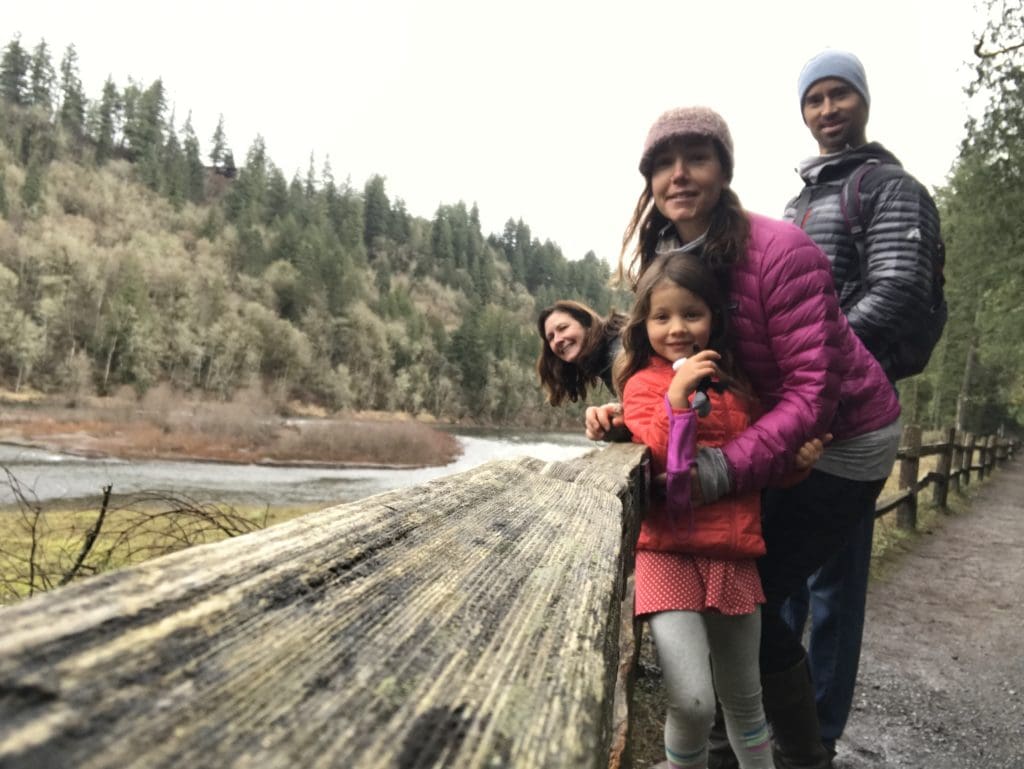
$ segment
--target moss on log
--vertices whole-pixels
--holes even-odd
[[[619,444],[570,463],[545,463],[532,459],[492,462],[466,473],[314,513],[261,532],[182,552],[69,586],[0,612],[0,767],[103,769],[179,767],[325,768],[330,767],[603,767],[622,761],[626,724],[621,691],[630,678],[631,624],[622,612],[639,499],[643,495],[642,447]]]

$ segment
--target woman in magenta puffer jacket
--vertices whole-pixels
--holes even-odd
[[[898,399],[884,372],[850,328],[838,305],[828,259],[807,235],[793,225],[745,212],[732,188],[733,148],[729,130],[721,116],[708,108],[694,107],[666,111],[650,128],[639,166],[646,181],[625,236],[620,272],[634,284],[658,255],[680,251],[698,254],[728,290],[736,365],[746,374],[763,408],[761,417],[721,448],[701,448],[694,474],[695,502],[709,503],[727,495],[776,486],[792,467],[796,451],[809,439],[831,435],[833,440],[806,480],[789,488],[772,488],[762,494],[763,533],[768,553],[757,563],[767,601],[762,609],[761,668],[766,714],[772,725],[778,767],[826,768],[831,760],[820,741],[814,694],[801,641],[780,618],[780,607],[841,544],[864,515],[873,515],[875,503],[894,462],[900,434]]]

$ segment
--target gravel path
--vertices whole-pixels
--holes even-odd
[[[1024,494],[1024,462],[1019,456],[982,483],[972,482],[970,508],[960,514],[944,516],[887,564],[870,588],[864,646],[854,709],[834,766],[841,769],[1024,769]]]

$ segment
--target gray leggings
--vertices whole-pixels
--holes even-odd
[[[743,769],[772,769],[773,763],[770,739],[763,709],[758,661],[760,629],[760,609],[751,615],[727,616],[712,612],[670,611],[653,614],[648,619],[667,691],[668,705],[665,728],[666,755],[673,766],[706,768],[708,738],[715,712],[715,695],[717,691],[722,708],[730,743]]]

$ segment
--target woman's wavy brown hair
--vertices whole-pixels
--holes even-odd
[[[606,320],[587,305],[573,300],[560,300],[542,310],[536,325],[543,344],[536,363],[536,369],[541,382],[547,393],[547,401],[557,407],[567,399],[573,402],[586,398],[588,388],[596,386],[602,373],[608,366],[609,351],[626,320],[626,316],[620,313],[612,312]],[[576,361],[569,363],[562,361],[551,350],[545,335],[545,323],[553,312],[564,312],[579,322],[585,329],[581,352]]]

